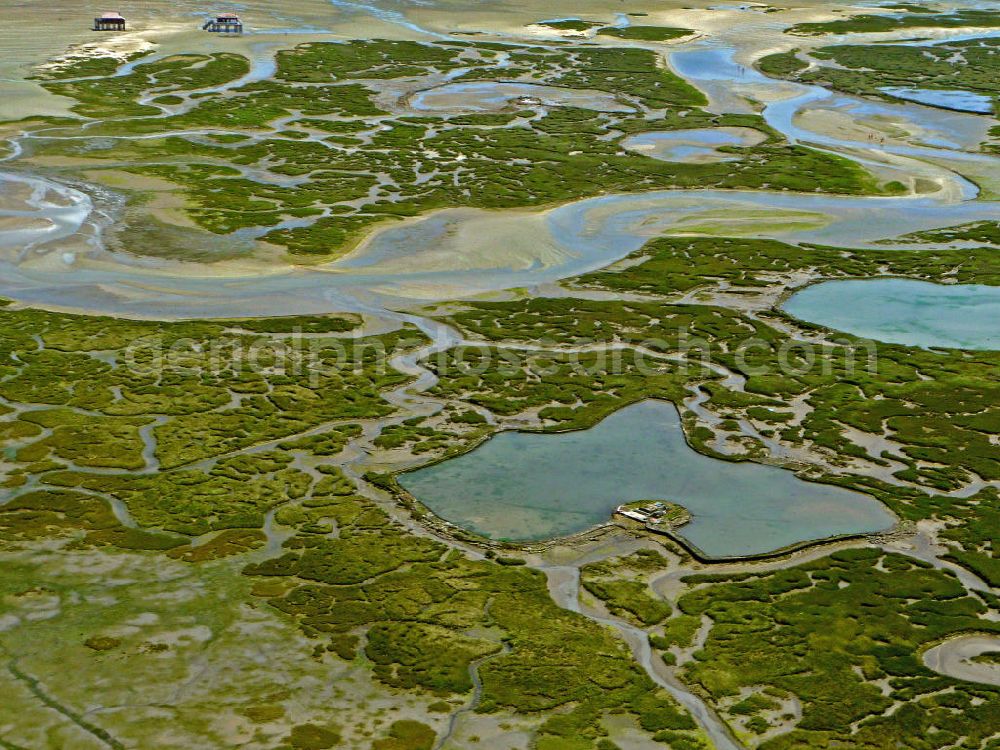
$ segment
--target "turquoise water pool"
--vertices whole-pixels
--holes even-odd
[[[677,409],[670,403],[649,400],[624,408],[589,430],[557,434],[504,432],[468,454],[399,476],[400,484],[441,518],[491,538],[524,541],[570,535],[607,520],[617,505],[634,499],[659,498],[679,503],[692,512],[692,521],[680,530],[683,536],[707,554],[719,557],[764,553],[800,542],[838,535],[882,530],[894,524],[892,516],[873,498],[836,487],[806,482],[785,469],[750,463],[733,463],[700,455],[686,444]]]

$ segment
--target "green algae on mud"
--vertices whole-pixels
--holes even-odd
[[[179,211],[206,232],[275,245],[299,255],[339,256],[374,224],[448,207],[508,208],[550,205],[617,190],[704,186],[777,188],[859,194],[880,192],[866,171],[839,157],[776,141],[740,150],[745,156],[737,166],[666,164],[621,149],[618,140],[630,133],[726,123],[699,108],[707,102],[699,91],[660,65],[653,51],[634,48],[504,46],[509,62],[503,80],[609,92],[625,105],[625,113],[599,113],[572,106],[513,106],[513,121],[496,124],[471,119],[463,113],[439,114],[407,109],[408,94],[459,73],[454,83],[495,80],[496,47],[472,43],[425,44],[374,40],[345,43],[313,43],[277,53],[275,77],[232,87],[248,69],[247,59],[234,54],[176,56],[137,66],[109,87],[104,78],[45,82],[53,92],[78,100],[78,113],[102,119],[74,126],[65,121],[31,128],[27,161],[70,160],[57,171],[68,177],[85,168],[88,179],[100,182],[104,173],[156,179],[174,188],[156,195],[176,195]],[[120,238],[137,251],[146,209],[137,193]],[[144,104],[142,96],[178,94],[181,103]],[[158,245],[170,225],[146,242]],[[153,210],[153,217],[162,223],[166,214]]]
[[[690,577],[690,584],[709,584],[681,597],[676,605],[687,617],[708,617],[712,624],[696,658],[681,670],[685,679],[707,691],[715,703],[735,707],[732,699],[763,688],[774,697],[792,693],[801,704],[801,713],[782,738],[764,744],[768,747],[811,746],[821,742],[845,742],[855,746],[879,746],[887,739],[903,745],[930,736],[935,748],[961,736],[980,741],[995,731],[1000,691],[934,674],[919,661],[919,651],[941,639],[970,630],[996,631],[996,624],[983,619],[989,608],[977,597],[968,593],[953,575],[908,557],[871,549],[839,552],[817,561],[771,573]],[[903,704],[899,711],[884,710],[898,701]],[[759,727],[761,735],[769,729],[766,722]],[[753,657],[767,652],[767,660]]]
[[[988,28],[1000,26],[1000,14],[992,10],[969,9],[965,10],[956,10],[950,13],[927,13],[922,10],[912,12],[881,15],[864,14],[832,21],[796,24],[787,29],[787,33],[807,35],[830,34],[890,32],[913,29],[928,29],[973,27]]]
[[[596,33],[601,36],[630,40],[660,42],[673,40],[694,34],[694,30],[682,28],[635,25],[623,27],[604,27]]]
[[[123,559],[122,548],[142,556],[144,570],[165,572],[164,565],[148,565],[154,555],[164,554],[193,571],[180,577],[197,587],[215,566],[245,565],[246,584],[236,584],[241,593],[224,597],[243,613],[247,585],[296,622],[310,641],[279,635],[320,661],[327,674],[348,671],[358,686],[375,683],[353,698],[376,691],[400,691],[384,699],[393,711],[420,711],[412,706],[470,692],[469,664],[490,656],[478,669],[484,686],[483,705],[518,722],[532,725],[541,737],[563,737],[565,718],[549,726],[552,711],[571,705],[573,733],[597,739],[604,733],[600,716],[611,710],[631,715],[652,733],[667,726],[696,742],[693,721],[632,662],[624,647],[599,626],[553,605],[539,573],[469,558],[395,523],[379,505],[356,493],[355,484],[334,466],[321,466],[308,473],[292,463],[306,456],[329,457],[360,431],[356,425],[330,425],[329,441],[318,435],[287,439],[308,426],[293,419],[283,421],[274,450],[224,455],[238,446],[258,445],[263,436],[235,435],[237,444],[194,441],[207,464],[171,470],[166,463],[147,473],[67,471],[57,462],[35,462],[11,478],[40,483],[51,489],[22,491],[13,480],[6,489],[10,500],[0,507],[0,531],[5,555],[19,546],[59,540],[106,567]],[[23,356],[6,366],[7,396],[28,395],[34,400],[73,405],[82,420],[92,411],[161,411],[166,395],[187,392],[200,419],[206,416],[196,400],[212,393],[194,391],[195,381],[127,382],[122,351],[136,336],[153,334],[207,344],[216,337],[241,336],[229,326],[256,327],[248,322],[157,324],[11,310],[3,312],[10,354],[24,346]],[[215,626],[184,619],[185,634],[197,627],[197,638],[177,645],[157,638],[132,644],[133,627],[118,630],[112,621],[83,629],[91,644],[119,643],[105,652],[80,644],[78,650],[122,658],[139,670],[141,661],[175,659],[170,670],[183,670],[190,660],[186,647],[215,639]],[[224,710],[249,718],[265,716],[294,722],[271,727],[303,738],[308,717],[283,706],[294,693],[235,694]],[[212,738],[224,728],[207,725],[194,706],[165,700],[191,733]],[[353,403],[340,413],[316,413],[316,400],[306,399],[311,421],[384,414],[386,409],[359,411],[365,398],[354,388]],[[47,638],[58,629],[58,615],[52,624],[4,632],[0,641],[8,650],[23,651],[21,636]],[[47,366],[61,371],[60,387],[45,386],[46,378],[25,377],[41,340]],[[137,737],[142,725],[107,714],[95,726],[114,737]],[[234,414],[261,410],[251,401],[260,388],[242,379],[222,381],[250,395],[231,408]],[[66,680],[52,693],[75,715],[80,704],[78,683]],[[278,382],[265,398],[288,415],[297,408],[285,385]],[[292,532],[289,541],[265,549],[269,513],[278,527]],[[383,382],[362,369],[374,394],[406,380],[390,373]],[[499,639],[466,635],[470,629],[500,629],[511,653],[502,653]],[[339,726],[337,732],[366,733],[369,714],[359,705],[355,727]],[[117,672],[98,699],[113,702],[125,673]],[[347,664],[362,646],[357,629],[365,631],[364,651],[370,668]],[[187,365],[199,367],[198,346],[184,348]],[[27,659],[22,666],[51,682],[48,672]],[[169,416],[184,417],[188,406],[171,400]],[[321,331],[331,326],[327,317],[301,323]],[[138,617],[131,600],[120,603],[125,618]],[[284,330],[286,321],[262,322],[256,328]],[[475,426],[482,420],[460,412],[452,418]],[[131,401],[129,388],[139,387],[147,402]],[[356,601],[360,593],[369,604],[356,610],[342,603]],[[208,694],[220,684],[213,675],[202,689]],[[552,688],[547,694],[537,692],[539,675]],[[124,520],[110,500],[118,500],[129,512]],[[426,724],[442,732],[447,716]],[[173,671],[162,680],[164,690],[173,685]],[[175,617],[188,618],[187,608],[173,609]],[[579,687],[568,695],[562,687],[567,681]],[[416,621],[411,606],[423,601]],[[259,614],[249,614],[254,623],[268,620]]]
[[[384,352],[404,352],[427,342],[413,329],[351,340],[348,348],[333,333],[351,329],[358,321],[334,317],[205,323],[148,323],[24,310],[0,310],[0,323],[5,329],[5,379],[0,394],[8,402],[24,401],[36,406],[3,422],[3,440],[22,442],[8,459],[17,465],[8,472],[5,487],[18,487],[34,476],[78,466],[143,470],[153,461],[156,469],[170,469],[270,441],[277,443],[323,425],[387,415],[393,409],[381,398],[381,390],[406,382],[407,376],[385,367],[381,357]],[[102,474],[89,480],[104,489],[114,486],[126,494],[131,481],[144,488],[137,496],[151,501],[149,482],[172,481],[167,474],[141,473],[131,476]],[[315,332],[307,339],[284,338],[282,332],[296,329]],[[64,485],[84,481],[70,470],[58,477]],[[139,434],[142,428],[151,426],[151,451]],[[190,493],[192,474],[177,482]],[[260,474],[247,465],[238,469]],[[265,468],[266,475],[281,467]]]
[[[24,747],[107,747],[72,717],[126,747],[228,747],[253,741],[257,747],[277,747],[302,724],[338,729],[343,741],[365,746],[381,732],[376,712],[389,719],[429,721],[439,731],[443,723],[428,710],[432,697],[402,694],[375,681],[366,667],[313,653],[315,645],[279,612],[254,604],[251,580],[239,575],[240,560],[193,564],[149,552],[125,552],[48,536],[44,544],[27,550],[5,543],[1,551],[0,598],[4,606],[0,650],[5,666],[0,675],[5,698],[4,741]],[[135,702],[137,685],[146,698]],[[49,702],[46,706],[32,691],[32,687]]]

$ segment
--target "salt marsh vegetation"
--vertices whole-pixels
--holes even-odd
[[[677,74],[670,51],[714,34],[729,43],[763,7],[560,19],[506,24],[501,34],[436,35],[403,13],[345,3],[342,10],[397,32],[369,40],[306,33],[161,54],[143,46],[112,62],[76,55],[37,69],[32,83],[60,100],[66,112],[3,124],[11,158],[3,198],[23,207],[2,216],[0,243],[23,280],[79,274],[72,294],[27,295],[0,308],[0,678],[2,747],[179,747],[568,750],[849,747],[989,748],[1000,730],[995,668],[1000,474],[995,346],[873,341],[799,318],[786,301],[811,283],[921,283],[957,291],[998,285],[995,220],[960,167],[964,158],[991,170],[990,143],[974,155],[969,133],[986,132],[977,114],[955,114],[963,135],[947,141],[949,121],[936,118],[918,145],[902,129],[888,149],[813,130],[797,115],[822,84],[852,97],[891,97],[890,87],[971,91],[995,101],[993,37],[889,43],[870,37],[993,25],[989,10],[926,13],[910,5],[824,22],[805,12],[768,8],[767,30],[750,23],[746,48],[723,49],[698,76]],[[847,538],[796,537],[786,549],[704,550],[595,517],[581,533],[482,538],[457,516],[446,521],[400,487],[399,471],[442,469],[504,430],[536,431],[538,440],[576,439],[652,400],[679,417],[672,428],[685,455],[739,472],[768,471],[836,497],[860,498],[886,521]],[[690,147],[727,135],[709,159],[663,161],[630,147],[658,133]],[[289,315],[300,287],[267,286],[272,272],[302,279],[305,265],[329,280],[315,314]],[[478,274],[537,282],[462,287],[494,296],[450,302],[434,263],[472,279]],[[504,261],[454,253],[472,232],[495,235],[479,254],[519,252],[520,276],[500,273]],[[107,291],[160,321],[93,315]],[[378,269],[413,262],[422,281],[391,297],[397,278]],[[124,258],[144,273],[115,286],[97,271]],[[333,293],[341,270],[362,290]],[[727,99],[706,80],[733,84]],[[407,230],[371,241],[388,224]],[[712,520],[696,508],[689,529]],[[505,246],[545,243],[544,253]]]

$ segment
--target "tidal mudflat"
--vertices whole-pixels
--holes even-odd
[[[527,541],[568,535],[606,521],[615,507],[623,502],[651,498],[673,501],[690,510],[693,519],[680,533],[709,556],[721,557],[760,554],[808,540],[884,530],[894,521],[879,503],[861,494],[801,480],[788,470],[749,463],[731,463],[701,455],[687,446],[675,406],[652,399],[623,409],[588,430],[552,435],[505,432],[468,454],[398,477],[402,486],[442,518],[492,538]]]

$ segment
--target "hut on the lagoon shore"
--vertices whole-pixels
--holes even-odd
[[[236,13],[223,13],[218,15],[214,19],[210,19],[203,25],[203,29],[215,33],[226,33],[241,34],[243,31],[243,23]]]
[[[124,31],[126,28],[126,22],[123,16],[117,12],[108,12],[103,14],[99,17],[94,19],[94,25],[93,29],[96,31]]]

